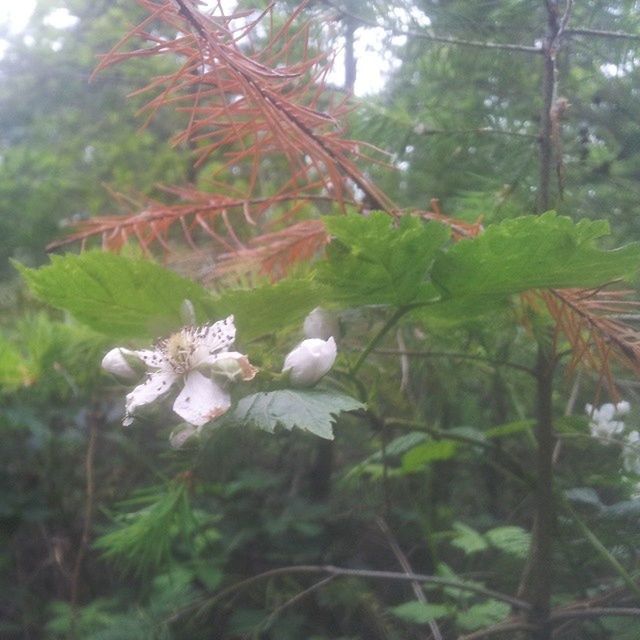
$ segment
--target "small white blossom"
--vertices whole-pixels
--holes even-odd
[[[326,340],[332,337],[338,337],[340,332],[339,323],[336,315],[320,307],[315,307],[307,316],[304,321],[303,328],[305,337],[310,339],[314,338]]]
[[[337,353],[336,343],[332,336],[325,340],[314,338],[304,340],[286,356],[282,373],[289,373],[289,378],[292,384],[303,387],[315,385],[331,368],[335,361]]]
[[[135,415],[140,409],[166,397],[177,386],[182,386],[173,404],[173,411],[189,424],[199,427],[225,413],[231,405],[230,397],[225,387],[229,380],[251,380],[257,371],[249,362],[246,356],[237,352],[228,351],[236,337],[232,315],[224,320],[205,326],[185,328],[159,343],[155,349],[147,350],[128,351],[128,358],[135,358],[141,362],[146,370],[145,380],[126,395],[126,412],[123,423],[126,427],[131,424]]]
[[[625,443],[623,447],[622,455],[623,459],[623,466],[626,471],[640,476],[640,433],[635,430],[629,433],[625,439]]]
[[[614,435],[621,433],[624,429],[624,421],[613,419],[622,416],[629,412],[630,408],[629,403],[624,400],[615,405],[610,403],[603,404],[598,410],[590,404],[585,405],[585,410],[590,419],[589,427],[592,436],[600,439],[606,442]]]
[[[134,352],[128,349],[122,348],[114,348],[107,353],[104,357],[101,364],[102,368],[116,377],[124,381],[132,381],[140,378],[141,373],[134,368],[131,363],[136,361],[140,362]]]

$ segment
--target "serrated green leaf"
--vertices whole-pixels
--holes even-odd
[[[504,526],[489,530],[485,533],[485,537],[492,546],[506,553],[517,557],[521,559],[526,559],[530,544],[531,534],[520,527],[516,526]]]
[[[471,631],[483,628],[499,622],[507,617],[510,612],[510,608],[508,604],[495,600],[488,600],[482,603],[473,605],[465,611],[459,612],[456,617],[456,623],[463,631]]]
[[[484,536],[472,528],[460,522],[455,522],[453,527],[456,532],[455,536],[451,541],[452,545],[462,550],[467,555],[486,550],[489,546]]]
[[[402,620],[416,624],[426,624],[434,620],[446,617],[451,614],[448,607],[444,605],[438,604],[423,603],[418,601],[412,601],[397,606],[390,609],[391,613]]]
[[[445,460],[449,459],[455,455],[458,445],[454,442],[446,440],[428,440],[410,450],[403,456],[402,463],[403,471],[410,472],[422,470],[426,464],[435,461]]]
[[[279,426],[289,430],[296,427],[326,439],[334,439],[332,425],[335,421],[335,416],[342,412],[363,409],[365,405],[351,397],[342,394],[317,390],[296,390],[287,389],[256,393],[241,399],[233,411],[229,414],[227,419],[233,422],[249,425],[272,433]]]
[[[216,302],[216,308],[221,317],[230,314],[234,315],[239,338],[243,340],[249,340],[290,326],[301,325],[304,318],[313,308],[320,305],[326,294],[322,286],[310,280],[298,279],[286,279],[274,284],[267,284],[250,289],[228,290],[222,293]]]
[[[426,301],[439,295],[427,278],[437,250],[447,241],[451,231],[443,225],[433,222],[425,223],[416,217],[404,216],[397,222],[387,214],[378,212],[366,217],[358,215],[323,217],[327,229],[335,238],[327,250],[327,260],[318,264],[318,278],[331,289],[334,300],[353,305],[389,305],[402,306],[417,301]]]
[[[161,335],[182,325],[181,308],[184,299],[189,299],[193,304],[200,321],[211,319],[214,305],[212,296],[199,285],[147,260],[126,258],[115,254],[94,251],[77,255],[53,256],[50,265],[36,269],[16,265],[35,295],[52,306],[69,312],[81,322],[98,331],[115,338],[126,338]]]
[[[525,216],[491,225],[479,236],[462,240],[445,252],[439,253],[432,270],[432,280],[447,298],[485,295],[489,296],[508,295],[533,288],[592,287],[601,285],[613,279],[629,276],[637,271],[640,260],[640,244],[634,243],[610,252],[595,247],[594,240],[609,233],[607,222],[585,220],[575,223],[568,217],[557,216],[553,211],[539,216]]]

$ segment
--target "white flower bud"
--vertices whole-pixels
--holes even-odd
[[[320,307],[315,307],[307,316],[304,321],[303,328],[304,334],[306,338],[316,338],[326,340],[332,337],[338,337],[340,331],[338,319],[334,314],[325,310]]]
[[[314,338],[305,340],[289,353],[284,361],[283,373],[289,372],[289,378],[292,384],[303,387],[315,385],[331,368],[335,361],[337,353],[336,343],[332,336],[325,340]]]
[[[130,381],[140,379],[140,372],[135,369],[131,363],[139,362],[139,359],[133,351],[123,348],[114,348],[107,353],[104,357],[101,364],[102,368],[116,377],[124,381]]]

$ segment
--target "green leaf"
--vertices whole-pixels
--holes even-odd
[[[487,600],[485,602],[471,606],[468,610],[459,612],[456,617],[456,623],[462,630],[471,631],[490,626],[506,618],[510,612],[510,608],[508,604],[495,600]]]
[[[456,536],[452,539],[451,544],[460,549],[467,555],[486,550],[488,548],[488,544],[484,537],[474,529],[460,522],[455,522],[453,527],[456,532]]]
[[[326,439],[334,439],[332,425],[335,421],[335,416],[341,412],[364,409],[365,405],[351,397],[339,393],[316,390],[286,390],[256,393],[241,399],[225,420],[250,425],[271,433],[279,426],[291,430],[296,427]]]
[[[311,310],[320,304],[326,295],[325,289],[320,285],[310,280],[298,279],[286,279],[274,284],[267,284],[250,289],[225,290],[216,302],[216,307],[221,317],[231,314],[234,315],[239,338],[246,341],[291,326],[301,325],[304,318]]]
[[[392,614],[401,619],[416,624],[426,624],[434,620],[446,617],[451,614],[449,609],[446,605],[424,603],[417,601],[411,601],[390,609]]]
[[[28,385],[33,379],[33,374],[19,351],[7,340],[0,335],[0,389],[5,389],[12,390],[22,386]]]
[[[524,432],[529,431],[535,426],[535,420],[519,420],[489,428],[484,432],[487,438],[498,438]]]
[[[430,269],[437,251],[449,238],[450,230],[443,225],[433,222],[425,223],[416,217],[404,216],[397,220],[384,213],[376,212],[367,217],[357,215],[326,217],[322,218],[328,230],[335,238],[327,250],[327,260],[318,264],[319,281],[331,287],[335,301],[353,305],[371,305],[382,304],[400,306],[437,297],[438,293],[427,280]]]
[[[521,559],[526,559],[530,544],[531,534],[520,527],[516,526],[504,526],[489,530],[485,534],[486,538],[492,546],[506,553],[517,557]]]
[[[573,503],[596,507],[598,510],[604,507],[597,492],[593,488],[587,487],[575,487],[564,491],[565,497]]]
[[[429,440],[417,446],[412,449],[403,456],[402,463],[402,468],[407,472],[419,471],[423,469],[426,464],[434,461],[447,460],[454,456],[458,446],[455,442],[444,440]]]
[[[583,220],[576,224],[567,217],[557,216],[553,211],[539,216],[525,216],[491,225],[479,236],[462,240],[445,252],[440,253],[433,267],[432,280],[447,298],[507,295],[534,288],[595,287],[614,279],[629,276],[637,271],[640,260],[640,244],[634,243],[610,252],[595,247],[594,240],[609,233],[608,222]]]
[[[94,251],[77,255],[53,256],[50,265],[37,269],[16,265],[35,295],[52,306],[69,312],[80,321],[94,329],[115,338],[125,338],[161,335],[182,325],[181,308],[183,300],[190,299],[200,320],[212,319],[213,299],[208,292],[199,285],[147,260],[127,258],[119,255]]]

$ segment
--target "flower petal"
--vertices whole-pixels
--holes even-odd
[[[141,407],[149,404],[167,394],[176,381],[178,377],[172,370],[166,369],[151,373],[144,382],[133,389],[126,397],[126,407],[125,426],[131,423],[131,416]]]
[[[145,350],[137,350],[133,352],[146,366],[149,369],[161,369],[168,366],[168,361],[162,350],[156,349],[151,350],[147,349]]]
[[[229,394],[217,384],[199,372],[194,370],[186,375],[184,387],[173,404],[173,411],[192,425],[201,426],[223,414],[229,409],[231,403]]]
[[[225,351],[234,343],[236,332],[233,314],[224,320],[218,321],[210,325],[205,325],[195,330],[193,335],[194,339],[195,350],[191,358],[191,363],[194,367],[203,362],[212,355]]]
[[[598,418],[602,421],[609,421],[613,419],[615,412],[615,406],[610,403],[606,403],[601,406],[598,411]]]

